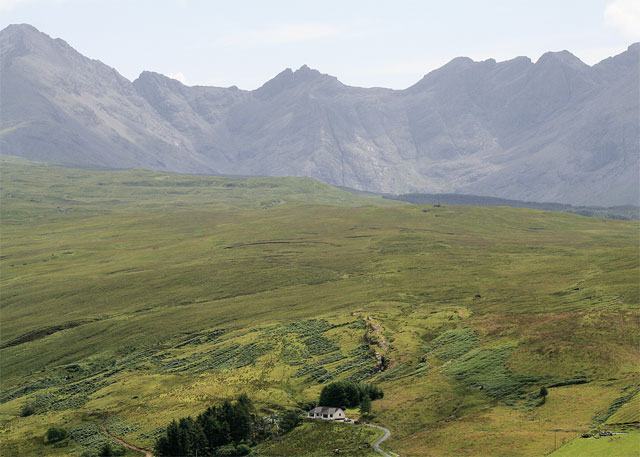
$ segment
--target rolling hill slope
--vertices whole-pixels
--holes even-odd
[[[552,450],[554,432],[562,443],[598,423],[618,400],[638,386],[638,222],[593,219],[569,214],[513,208],[409,206],[392,201],[349,194],[305,178],[228,178],[170,174],[139,170],[101,172],[3,162],[1,290],[2,308],[0,418],[2,452],[8,455],[77,455],[96,448],[107,439],[100,425],[129,442],[149,449],[158,433],[173,418],[197,414],[212,404],[245,391],[265,414],[314,399],[325,381],[342,379],[367,380],[381,384],[386,396],[372,405],[376,420],[393,431],[388,447],[403,456],[440,455],[540,455]],[[63,426],[73,438],[63,449],[43,444],[43,436],[49,426]],[[381,369],[374,352],[382,353],[391,361],[387,370]],[[33,405],[37,414],[19,417],[24,404]],[[550,391],[544,404],[537,395],[542,385]],[[296,433],[279,448],[295,446]]]

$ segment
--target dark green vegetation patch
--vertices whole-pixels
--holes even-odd
[[[315,335],[309,337],[303,341],[307,348],[309,353],[314,356],[327,354],[338,350],[339,348],[327,338],[321,335]]]
[[[455,360],[443,369],[443,373],[452,376],[469,387],[478,388],[490,397],[504,399],[512,395],[524,393],[524,386],[540,381],[541,377],[532,377],[513,374],[506,366],[506,362],[514,348],[509,346],[484,349],[475,349]]]
[[[593,419],[599,423],[603,423],[618,411],[621,407],[630,402],[633,397],[640,392],[640,387],[636,386],[626,390],[630,391],[622,396],[615,399],[609,406],[606,410],[598,414]]]
[[[462,327],[445,332],[432,341],[428,353],[436,356],[442,360],[449,360],[457,358],[468,352],[478,344],[479,340],[477,336],[473,331]]]

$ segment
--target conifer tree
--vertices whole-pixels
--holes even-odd
[[[367,393],[363,398],[360,405],[360,411],[361,415],[365,415],[370,413],[371,411],[371,400]]]

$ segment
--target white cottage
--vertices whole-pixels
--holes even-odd
[[[316,407],[308,412],[308,417],[313,419],[334,420],[345,420],[345,415],[344,411],[340,408],[328,407]]]

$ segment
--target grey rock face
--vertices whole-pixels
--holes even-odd
[[[61,39],[54,40],[27,25],[12,25],[0,32],[0,58],[1,66],[0,93],[2,112],[0,120],[0,149],[3,153],[23,156],[28,158],[82,166],[98,166],[122,168],[147,167],[163,170],[186,171],[214,171],[207,159],[195,150],[190,139],[182,135],[150,106],[130,82],[108,66],[80,55]]]
[[[0,32],[1,90],[0,147],[3,153],[83,166],[142,167],[173,171],[280,176],[311,176],[331,184],[379,192],[470,193],[523,200],[598,205],[638,204],[640,141],[639,85],[640,44],[631,45],[627,51],[591,67],[566,51],[545,54],[535,63],[523,56],[503,63],[457,58],[404,91],[347,87],[334,78],[304,66],[296,71],[285,70],[255,91],[243,91],[236,88],[189,87],[159,74],[143,72],[133,84],[105,65],[81,56],[62,41],[52,39],[29,26],[10,26]]]

